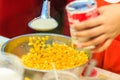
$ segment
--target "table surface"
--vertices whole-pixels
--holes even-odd
[[[105,79],[106,80],[120,80],[120,75],[106,70],[99,68],[95,67],[96,71],[97,70],[99,78],[100,77],[104,77]],[[2,36],[0,36],[0,50],[3,43],[4,45],[4,42],[8,41],[10,39]]]

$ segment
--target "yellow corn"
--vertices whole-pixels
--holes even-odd
[[[31,80],[29,77],[25,77],[24,80]]]
[[[42,70],[51,70],[53,69],[52,64],[53,63],[54,63],[57,70],[69,69],[72,68],[83,65],[84,64],[88,61],[88,58],[87,53],[86,55],[84,51],[79,51],[74,49],[72,45],[70,46],[69,46],[65,44],[59,44],[54,42],[51,44],[46,44],[46,41],[50,39],[49,38],[48,36],[40,36],[38,37],[31,37],[30,36],[28,45],[32,47],[31,48],[27,54],[22,56],[22,60],[24,65],[27,67],[34,68]]]

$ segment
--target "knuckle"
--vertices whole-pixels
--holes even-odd
[[[93,35],[94,34],[90,31],[85,31],[82,35],[86,37],[92,37]]]

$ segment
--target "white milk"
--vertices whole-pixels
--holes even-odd
[[[42,19],[39,18],[38,18],[34,19],[34,20],[30,22],[29,27],[31,27],[33,29],[43,31],[51,30],[57,27],[58,25],[58,23],[52,18],[44,19],[40,18]]]
[[[20,75],[16,72],[11,69],[7,68],[0,68],[0,80],[22,80],[22,76]]]

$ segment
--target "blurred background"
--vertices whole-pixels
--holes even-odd
[[[40,31],[36,31],[29,28],[28,26],[28,22],[35,18],[36,17],[40,16],[43,2],[43,0],[0,0],[0,35],[2,35],[2,36],[10,38],[24,34],[33,33],[41,33]],[[51,31],[47,31],[44,33],[52,33],[50,32],[55,33],[62,34],[63,32],[63,15],[65,10],[65,6],[67,2],[66,0],[50,0],[51,4],[50,13],[51,17],[55,18],[59,24],[57,28]]]

